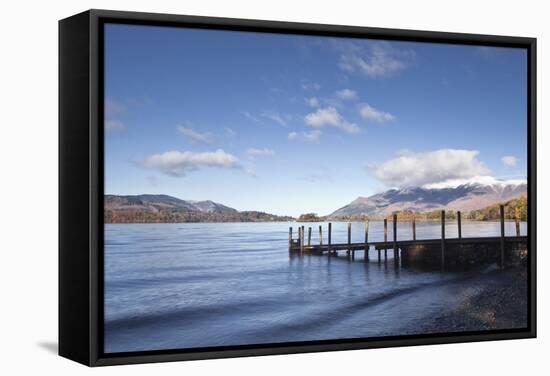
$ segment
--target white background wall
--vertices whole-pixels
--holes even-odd
[[[57,336],[57,20],[90,8],[98,8],[335,24],[538,37],[538,113],[539,213],[548,212],[548,173],[550,162],[548,150],[547,107],[549,102],[550,28],[544,1],[495,1],[463,0],[450,2],[433,0],[324,1],[274,0],[265,1],[223,0],[149,1],[138,0],[128,1],[117,0],[34,2],[20,0],[3,2],[1,28],[0,91],[2,95],[0,115],[0,374],[7,375],[42,373],[64,375],[96,374],[111,375],[179,374],[270,375],[293,374],[340,375],[345,372],[379,374],[463,375],[467,372],[484,375],[494,374],[503,375],[540,374],[549,369],[549,305],[550,278],[548,248],[548,217],[539,217],[538,228],[539,292],[538,296],[539,339],[524,340],[295,355],[90,369],[54,355]]]

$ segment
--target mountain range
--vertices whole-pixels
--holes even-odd
[[[163,211],[196,211],[206,213],[234,213],[238,212],[237,210],[209,200],[199,201],[184,200],[167,195],[161,195],[144,194],[140,195],[128,195],[124,196],[114,195],[104,195],[104,209],[116,211],[138,211],[155,213]]]
[[[256,211],[239,211],[233,208],[208,200],[202,201],[184,200],[167,195],[141,194],[143,195],[104,195],[104,217],[105,223],[168,223],[191,222],[255,222],[286,221],[293,220],[293,217],[282,216]]]
[[[499,202],[503,202],[527,194],[527,184],[523,182],[504,182],[496,181],[488,183],[471,182],[453,187],[430,188],[424,187],[393,189],[367,197],[359,197],[350,203],[330,214],[327,218],[333,218],[366,215],[371,216],[385,216],[397,211],[427,212],[438,209],[446,209],[466,211],[481,209]]]
[[[421,187],[392,189],[366,197],[360,197],[323,218],[335,220],[358,216],[381,217],[389,215],[397,211],[410,211],[418,213],[425,213],[440,209],[459,210],[466,212],[482,209],[492,205],[527,195],[527,184],[523,181],[494,181],[482,182],[474,181],[450,187]],[[241,211],[210,200],[201,201],[185,200],[166,195],[141,194],[143,195],[104,195],[104,217],[106,223],[175,222],[246,222],[289,221],[295,219],[289,216],[279,216],[257,211]]]

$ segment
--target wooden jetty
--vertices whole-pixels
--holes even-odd
[[[387,262],[387,251],[392,250],[395,265],[441,266],[441,268],[492,262],[497,262],[502,268],[506,265],[515,263],[526,257],[528,238],[520,234],[520,222],[517,213],[515,220],[515,233],[512,237],[505,234],[505,226],[504,205],[500,206],[500,236],[488,237],[476,237],[466,238],[462,236],[462,219],[461,212],[457,211],[458,238],[446,238],[445,210],[441,210],[441,234],[439,238],[433,239],[416,239],[416,222],[414,218],[411,222],[412,226],[412,240],[397,240],[397,225],[398,217],[395,213],[392,218],[393,230],[392,239],[388,241],[388,220],[384,219],[384,241],[369,241],[369,221],[365,222],[364,233],[364,239],[360,242],[352,242],[350,222],[347,227],[347,243],[332,243],[332,223],[328,222],[327,243],[323,243],[323,228],[319,225],[319,244],[311,244],[311,226],[307,230],[307,244],[305,244],[305,229],[303,225],[298,228],[298,239],[293,239],[293,228],[289,227],[289,252],[304,254],[337,256],[339,251],[345,251],[347,256],[354,261],[356,252],[363,252],[365,262],[369,262],[369,252],[371,248],[378,252],[378,262],[381,262],[381,251],[384,251],[384,262]]]

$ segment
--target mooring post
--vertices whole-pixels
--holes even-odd
[[[515,213],[515,220],[516,236],[520,237],[520,212],[516,206]]]
[[[369,261],[369,257],[368,250],[369,252],[368,237],[368,232],[369,222],[368,219],[365,223],[365,257],[364,255],[365,261]]]
[[[504,211],[504,205],[500,204],[500,227],[501,231],[500,252],[500,264],[501,268],[504,268],[504,261],[505,241],[505,232]]]
[[[457,211],[457,216],[458,234],[458,238],[461,239],[462,237],[461,219],[461,211]]]
[[[307,245],[310,246],[311,244],[311,232],[312,228],[310,226],[308,229],[308,241]]]
[[[441,266],[442,270],[444,270],[445,264],[445,210],[442,210],[441,213]]]
[[[387,218],[385,218],[384,221],[384,243],[387,243]],[[385,261],[387,261],[387,248],[384,248],[384,253]]]
[[[300,250],[300,254],[303,254],[303,244],[304,244],[303,240],[304,236],[303,227],[299,227],[299,236]]]
[[[413,240],[414,241],[416,241],[416,221],[414,216],[413,215],[412,224]]]
[[[348,257],[351,250],[351,246],[350,248],[351,242],[351,222],[349,222],[348,225],[348,255]]]
[[[331,237],[332,227],[332,223],[329,222],[328,225],[328,252],[329,258],[331,255]]]
[[[322,225],[319,225],[319,240],[320,250],[322,254],[323,237],[322,234]]]
[[[299,225],[298,230],[298,235],[297,233],[298,237],[298,244],[301,238],[301,228]]]
[[[289,226],[289,234],[288,238],[289,242],[289,251],[291,251],[292,245],[293,238],[292,240],[293,234],[292,235],[293,230],[292,225],[290,228]]]
[[[394,263],[395,261],[396,263],[399,258],[399,253],[397,245],[397,214],[393,214],[393,245],[394,259]]]

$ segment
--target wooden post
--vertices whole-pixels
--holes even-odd
[[[310,246],[311,244],[311,232],[312,228],[310,226],[308,229],[308,241],[307,245]]]
[[[441,266],[442,270],[444,270],[445,264],[445,210],[442,210],[441,213]]]
[[[303,254],[304,236],[304,231],[303,226],[299,228],[299,235],[300,249],[300,253]]]
[[[387,218],[385,218],[384,221],[384,243],[387,243]],[[385,261],[387,261],[387,250],[385,247],[384,252]]]
[[[332,227],[332,223],[329,222],[328,225],[328,252],[329,258],[331,255],[331,237]]]
[[[412,222],[413,241],[416,241],[416,222],[415,217],[413,217]]]
[[[347,234],[347,239],[348,247],[350,246],[351,242],[351,222],[348,223]],[[349,255],[351,250],[352,249],[348,248],[347,253],[347,255]]]
[[[520,237],[520,213],[517,207],[516,206],[515,213],[515,218],[516,236]]]
[[[458,234],[458,238],[461,239],[462,237],[461,219],[461,211],[457,211],[457,216]]]
[[[397,214],[393,214],[393,246],[394,262],[396,262],[398,260],[399,256],[399,254],[397,246]]]
[[[369,261],[369,257],[368,250],[369,252],[368,237],[368,232],[369,222],[368,219],[365,223],[365,257],[364,255],[365,261]]]
[[[322,230],[322,225],[319,225],[319,246],[320,244],[321,254],[322,252],[323,239]]]
[[[302,248],[300,244],[301,244],[301,238],[302,240],[300,233],[302,231],[299,225],[298,227],[298,245],[300,248],[300,253],[302,250]]]
[[[504,205],[500,205],[500,224],[501,234],[500,255],[500,264],[501,268],[504,268],[504,260],[505,240],[505,232],[504,211]]]
[[[288,237],[289,245],[289,251],[291,251],[292,245],[293,238],[292,240],[293,235],[292,232],[293,232],[293,228],[291,227],[289,227],[289,233]]]

